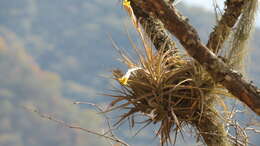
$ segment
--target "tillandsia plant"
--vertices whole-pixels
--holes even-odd
[[[230,136],[226,127],[230,123],[230,119],[222,113],[229,113],[223,97],[233,97],[221,84],[217,83],[207,71],[196,61],[187,54],[178,52],[174,49],[156,49],[159,51],[153,51],[153,40],[149,41],[149,35],[145,34],[134,14],[129,0],[124,0],[122,4],[128,13],[138,33],[143,44],[143,48],[134,48],[138,59],[133,60],[125,54],[121,53],[122,62],[129,68],[126,73],[119,69],[113,70],[113,78],[121,85],[119,89],[113,90],[114,94],[109,96],[114,98],[106,112],[121,109],[125,111],[114,125],[120,124],[125,120],[129,120],[132,126],[136,125],[135,116],[141,114],[145,120],[141,122],[145,127],[151,124],[158,124],[160,125],[156,135],[160,137],[161,145],[168,144],[174,144],[178,133],[183,131],[183,128],[191,126],[197,131],[196,136],[208,145],[219,145],[223,146],[236,145],[247,145],[248,142],[245,135],[234,140]],[[240,42],[241,35],[246,36],[242,40],[247,40],[249,36],[249,31],[242,31],[249,28],[242,26],[247,25],[243,19],[247,16],[252,16],[253,11],[248,13],[247,8],[253,8],[249,5],[244,10],[243,15],[240,19],[241,24],[237,24],[237,31],[233,37],[235,42]],[[231,56],[228,61],[231,66],[242,68],[236,57],[243,58],[239,55],[235,55],[242,51],[230,49],[227,54]],[[175,137],[173,142],[171,136],[175,132]],[[233,46],[237,43],[232,43]]]
[[[153,53],[152,48],[147,48],[144,55],[137,54],[139,55],[139,62],[135,62],[124,56],[122,61],[130,68],[124,76],[123,71],[117,69],[113,71],[114,79],[120,83],[121,88],[115,91],[115,95],[110,95],[116,99],[110,103],[111,108],[108,110],[126,109],[126,113],[123,113],[117,123],[118,125],[126,119],[131,119],[131,125],[136,125],[134,116],[141,112],[146,119],[144,125],[160,123],[160,128],[157,135],[161,137],[161,144],[171,142],[170,138],[171,132],[181,132],[183,127],[189,124],[195,126],[200,123],[204,116],[211,118],[211,113],[213,117],[222,115],[216,114],[214,106],[218,103],[223,103],[222,99],[218,97],[224,95],[229,95],[226,91],[221,88],[221,86],[216,85],[207,72],[202,67],[185,55],[172,55],[171,51]],[[219,105],[224,106],[224,110],[226,108],[224,104]]]

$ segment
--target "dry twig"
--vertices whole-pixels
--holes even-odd
[[[81,131],[94,135],[102,137],[113,141],[121,144],[125,146],[129,146],[128,144],[121,140],[115,137],[106,135],[106,133],[100,133],[84,128],[80,126],[67,123],[64,121],[57,119],[54,117],[50,115],[42,113],[38,110],[37,109],[33,109],[28,107],[24,107],[25,110],[35,113],[41,117],[41,118],[46,119],[47,119],[56,123],[65,127]]]

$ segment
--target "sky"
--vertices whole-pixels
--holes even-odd
[[[213,0],[193,0],[195,1],[191,0],[179,0],[180,1],[185,3],[189,5],[204,7],[205,9],[209,9],[207,10],[213,11],[213,6],[212,8],[213,2]],[[256,21],[256,26],[259,27],[260,27],[260,11],[258,11]],[[217,3],[222,10],[224,6],[224,1],[226,0],[216,0],[217,2]],[[177,1],[179,1],[177,0],[175,0]]]

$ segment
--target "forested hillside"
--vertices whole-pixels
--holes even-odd
[[[0,123],[0,145],[7,146],[75,146],[110,145],[104,139],[81,132],[77,132],[57,125],[23,109],[23,106],[37,107],[40,111],[44,112],[71,123],[76,123],[84,127],[101,132],[104,127],[102,116],[96,114],[93,108],[87,106],[81,107],[77,105],[73,105],[71,101],[88,101],[102,104],[108,102],[109,98],[98,95],[111,87],[111,80],[107,79],[112,68],[120,67],[117,51],[113,48],[111,38],[114,40],[119,47],[131,52],[131,47],[128,39],[127,32],[129,31],[130,36],[138,43],[135,33],[130,24],[127,16],[123,11],[119,1],[115,0],[27,0],[1,0],[0,4]],[[183,14],[189,17],[189,21],[198,29],[203,41],[207,38],[215,22],[213,14],[197,7],[190,7],[180,4],[178,7]],[[260,37],[260,31],[256,30],[252,44],[252,52],[249,70],[250,70],[250,77],[260,86],[260,69],[257,64],[260,56],[260,42],[256,39]],[[146,145],[154,138],[148,133],[143,133],[134,140],[129,140],[130,144],[139,145]],[[128,129],[126,130],[121,130],[120,136],[125,137],[129,135]],[[152,144],[156,145],[155,140]]]

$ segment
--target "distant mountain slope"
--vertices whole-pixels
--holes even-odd
[[[128,19],[117,0],[5,0],[1,0],[0,5],[0,99],[0,145],[9,146],[28,146],[32,145],[43,146],[70,146],[75,145],[79,146],[104,145],[109,145],[99,138],[77,133],[72,130],[58,127],[51,122],[41,119],[33,114],[24,111],[19,107],[24,104],[39,107],[42,111],[54,114],[68,121],[77,121],[88,128],[101,129],[103,125],[101,117],[96,115],[93,110],[77,107],[71,104],[72,100],[84,100],[102,103],[108,101],[108,98],[95,95],[111,88],[111,81],[102,76],[108,76],[112,68],[121,67],[115,50],[112,45],[111,36],[118,46],[125,49],[130,52],[132,49],[127,36],[128,30],[133,40],[138,43],[135,33],[131,26]],[[187,7],[179,4],[180,11],[189,18],[189,20],[197,29],[203,41],[205,42],[214,25],[214,15],[198,7]],[[252,60],[252,66],[249,71],[257,84],[260,85],[259,68],[257,64],[259,60],[260,52],[259,53],[260,42],[256,39],[260,37],[260,31],[256,30],[253,43]],[[142,136],[134,139],[127,139],[130,132],[122,130],[119,134],[124,137],[134,145],[146,145],[153,137],[149,132],[145,131]]]

